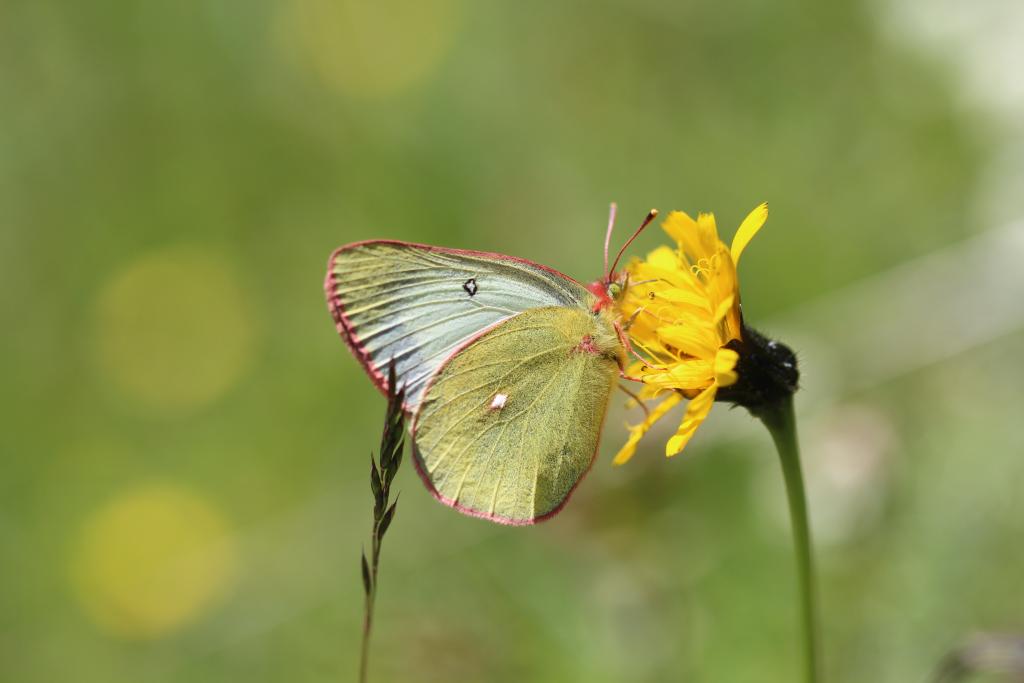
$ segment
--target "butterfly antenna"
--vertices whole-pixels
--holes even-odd
[[[609,257],[609,250],[610,240],[616,216],[617,206],[613,201],[610,205],[609,219],[604,244],[604,272],[606,281],[610,280],[610,273],[608,269]]]
[[[628,247],[653,220],[658,214],[657,209],[651,209],[642,223],[625,243],[619,251],[611,268],[608,272],[608,277],[610,278],[623,254]]]

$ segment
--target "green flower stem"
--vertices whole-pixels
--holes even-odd
[[[779,455],[786,487],[797,567],[800,598],[800,613],[801,627],[804,644],[804,682],[814,683],[818,682],[820,664],[817,634],[816,584],[813,566],[812,546],[808,518],[806,499],[800,460],[792,396],[788,396],[758,414],[771,434]]]

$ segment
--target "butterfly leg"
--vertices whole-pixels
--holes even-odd
[[[649,417],[650,412],[643,400],[635,393],[619,383],[618,388],[628,395],[643,411],[645,415],[645,419]]]
[[[648,368],[654,367],[645,359],[637,353],[619,323],[615,323],[615,328],[620,341],[629,354]],[[635,377],[627,375],[620,359],[619,365],[620,371],[620,377],[628,380],[643,383],[643,378]]]

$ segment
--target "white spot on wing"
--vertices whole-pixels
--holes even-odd
[[[490,409],[495,410],[499,410],[504,407],[508,397],[507,395],[501,393],[497,393],[491,403]]]

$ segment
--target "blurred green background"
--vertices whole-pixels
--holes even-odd
[[[1024,629],[1024,391],[1024,232],[1018,223],[1024,98],[1019,76],[1024,19],[1015,3],[991,0],[966,10],[951,2],[570,2],[471,3],[466,0],[213,0],[206,2],[11,0],[0,5],[0,310],[3,322],[0,508],[0,679],[13,682],[353,681],[362,609],[357,557],[370,526],[367,456],[377,443],[384,404],[336,334],[320,290],[328,252],[347,241],[385,237],[507,253],[540,261],[582,280],[598,277],[607,204],[619,201],[619,239],[651,208],[715,211],[725,239],[751,208],[767,199],[772,217],[745,257],[741,274],[747,320],[800,350],[805,388],[798,402],[819,559],[829,681],[919,681],[967,632]],[[402,501],[385,546],[372,666],[375,681],[793,681],[797,674],[795,584],[781,478],[767,436],[745,414],[719,406],[682,457],[661,457],[667,423],[624,468],[609,464],[633,416],[615,400],[599,461],[564,513],[537,528],[505,528],[459,515],[433,501],[408,465],[398,474]],[[652,229],[632,251],[640,255],[663,239]]]

